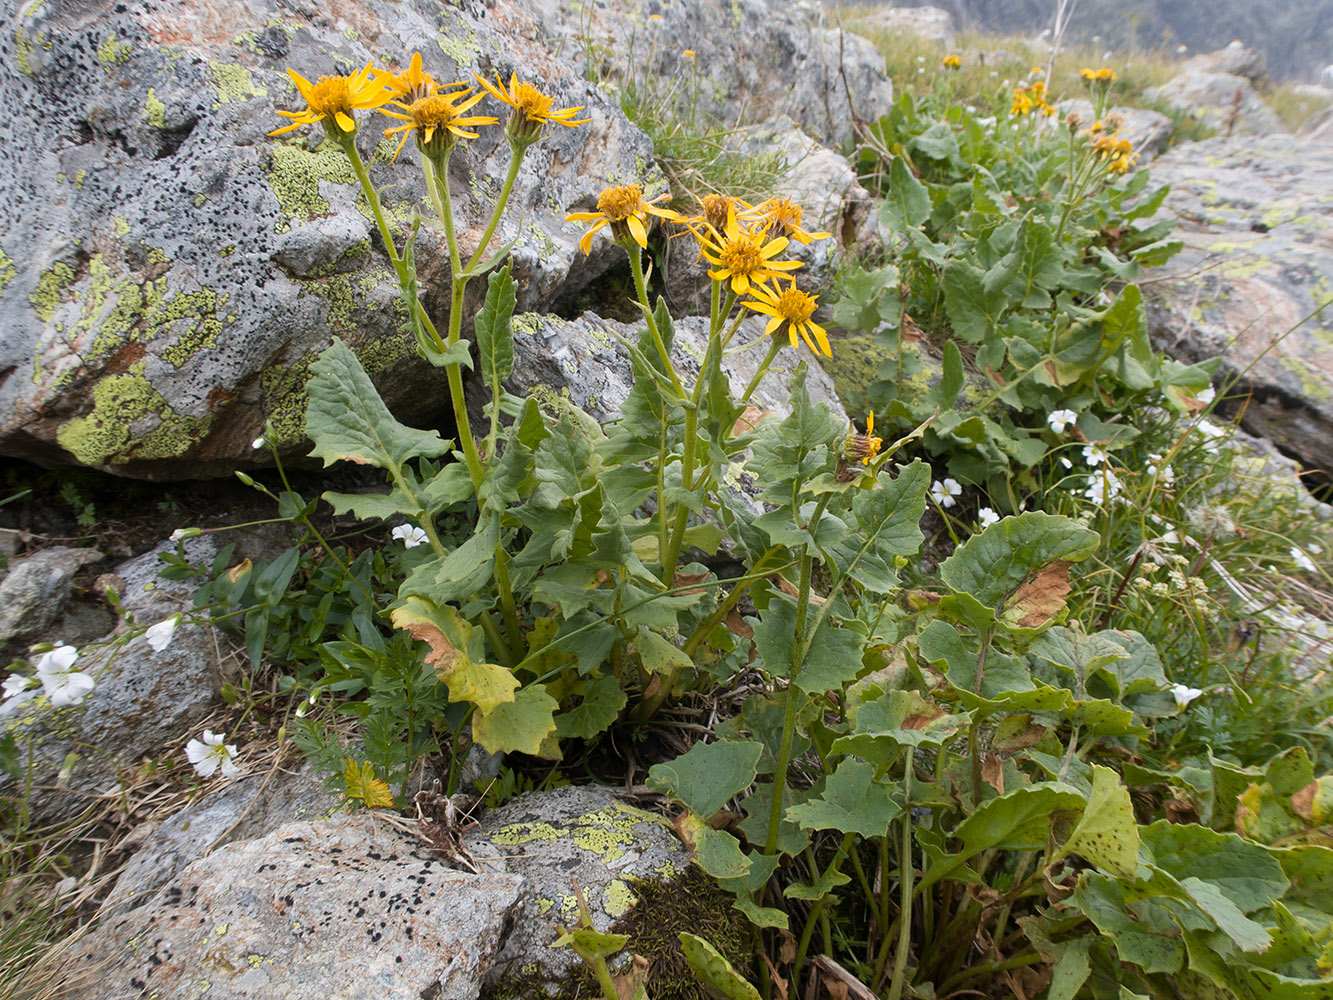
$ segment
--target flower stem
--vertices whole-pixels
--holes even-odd
[[[767,374],[772,363],[781,349],[781,341],[773,337],[768,351],[753,377],[747,386],[741,398],[738,402],[740,406],[745,406],[754,392]]]
[[[511,143],[511,162],[499,196],[493,209],[491,217],[480,241],[467,266],[467,271],[470,275],[481,260],[493,236],[510,198],[527,146]]]
[[[764,856],[775,854],[784,802],[787,772],[793,742],[800,692],[794,683],[803,663],[805,653],[806,631],[813,560],[807,543],[801,546],[801,564],[792,650],[792,661],[787,687],[783,730],[775,767],[768,829],[765,842]]]
[[[673,365],[657,324],[655,315],[649,303],[642,265],[640,248],[635,243],[632,248],[626,247],[632,271],[637,299],[644,313],[650,334],[668,375],[679,398],[683,399],[686,394]]]

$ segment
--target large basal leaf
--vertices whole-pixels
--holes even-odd
[[[840,762],[835,771],[827,780],[821,794],[801,804],[788,807],[785,815],[805,829],[834,830],[843,833],[855,833],[865,838],[886,836],[889,823],[902,812],[902,805],[893,797],[891,789],[875,780],[875,768],[872,764],[852,758],[846,758]]]
[[[997,609],[1034,573],[1056,561],[1079,561],[1091,555],[1100,543],[1100,536],[1068,518],[1034,511],[1003,519],[968,539],[940,567],[940,576],[952,590],[970,594],[983,605]]]
[[[531,685],[518,691],[513,701],[501,704],[491,711],[473,713],[473,737],[488,753],[517,752],[538,756],[558,759],[559,753],[552,740],[556,731],[554,713],[559,705],[546,691],[542,685]]]
[[[513,368],[513,338],[511,321],[516,302],[516,293],[508,264],[500,270],[492,273],[488,280],[488,288],[483,306],[476,316],[475,329],[482,376],[489,385],[497,385]]]
[[[1008,302],[1002,288],[988,292],[985,287],[986,271],[964,260],[956,260],[945,269],[943,282],[945,299],[945,309],[955,334],[966,342],[976,344],[986,339],[998,326]]]
[[[904,232],[919,227],[929,216],[931,208],[931,198],[928,190],[913,174],[904,157],[894,157],[890,170],[889,191],[882,204],[880,211],[881,219],[897,231]]]
[[[1070,694],[1066,689],[1035,684],[1024,661],[992,649],[988,656],[983,675],[978,683],[979,645],[974,636],[965,636],[952,625],[938,619],[929,624],[918,636],[918,652],[923,659],[942,672],[956,692],[964,708],[989,714],[1000,711],[1057,711],[1070,705]]]
[[[1061,854],[1074,853],[1107,872],[1126,878],[1133,878],[1138,863],[1139,833],[1128,791],[1114,770],[1094,764],[1091,795],[1077,824],[1061,849]]]
[[[427,642],[430,648],[425,661],[449,687],[451,701],[470,701],[482,712],[488,712],[507,702],[512,702],[520,682],[503,666],[473,660],[479,654],[471,626],[452,606],[440,606],[420,597],[410,597],[390,614],[394,627],[406,630],[415,638]]]
[[[1175,973],[1183,967],[1185,950],[1179,939],[1180,931],[1166,911],[1147,902],[1137,902],[1119,881],[1096,872],[1086,872],[1080,879],[1072,901],[1114,945],[1121,960],[1134,963],[1147,973]]]
[[[843,684],[853,681],[861,667],[862,637],[851,631],[834,627],[829,617],[825,617],[809,644],[805,659],[794,680],[796,687],[808,693],[818,694],[828,690],[839,690]],[[796,616],[796,608],[786,601],[774,599],[754,626],[755,649],[765,669],[776,676],[791,677]]]
[[[753,741],[740,742],[721,741],[710,744],[697,743],[685,754],[672,761],[655,765],[649,770],[648,784],[680,801],[704,819],[711,817],[731,798],[751,785],[757,775],[756,766],[763,748],[760,743]]]
[[[408,459],[439,456],[446,453],[451,445],[435,432],[410,428],[395,419],[381,400],[378,392],[353,352],[337,337],[311,366],[312,377],[306,385],[310,400],[306,417],[306,433],[315,443],[310,455],[323,459],[326,467],[341,459],[397,472]]]
[[[436,602],[463,601],[480,591],[490,582],[493,573],[497,542],[499,537],[498,517],[488,514],[474,535],[440,561],[429,596]]]
[[[627,702],[627,695],[614,675],[608,675],[588,682],[585,687],[581,702],[575,707],[557,717],[557,735],[563,738],[590,739],[606,730],[615,720]]]
[[[891,690],[884,696],[861,706],[856,710],[853,734],[835,740],[831,748],[834,753],[849,754],[868,760],[884,768],[897,758],[904,747],[938,746],[953,739],[962,727],[970,721],[970,713],[951,714],[913,691]]]
[[[1161,820],[1141,829],[1141,838],[1155,865],[1181,881],[1194,877],[1214,884],[1245,913],[1251,913],[1282,897],[1290,884],[1277,860],[1263,847],[1246,841],[1234,834],[1216,832],[1195,824],[1174,824]]]

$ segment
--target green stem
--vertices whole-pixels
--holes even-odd
[[[767,374],[771,365],[782,347],[782,343],[777,338],[773,338],[768,351],[746,388],[737,405],[745,406],[754,392]]]
[[[824,917],[824,912],[832,896],[830,892],[817,900],[805,922],[793,961],[791,979],[793,983],[800,983],[804,961],[814,930]],[[825,870],[825,874],[830,871],[837,872],[844,858],[850,850],[855,836],[853,833],[846,833],[838,849]],[[817,881],[821,877],[812,862],[811,867],[812,880]]]
[[[356,146],[354,133],[341,133],[337,140],[351,163],[354,173],[366,196],[389,257],[396,267],[401,263],[392,234],[388,226],[378,194],[370,178],[367,170]]]
[[[806,629],[813,559],[809,553],[809,545],[803,544],[801,548],[801,569],[798,590],[791,668],[786,691],[786,702],[781,742],[775,768],[768,829],[765,843],[764,856],[775,854],[784,801],[788,766],[793,742],[800,692],[794,684],[804,660]]]
[[[509,648],[520,657],[525,654],[525,644],[523,634],[519,624],[512,585],[507,568],[508,555],[502,542],[497,542],[495,553],[495,577],[499,594],[502,615],[509,641]]]
[[[906,964],[910,947],[912,904],[914,881],[914,871],[912,863],[911,796],[911,785],[913,774],[912,750],[909,746],[905,755],[904,780],[904,795],[905,801],[899,874],[900,894],[899,931],[893,976],[887,1000],[901,1000],[905,983]]]
[[[496,202],[490,219],[479,243],[467,266],[467,272],[470,276],[482,258],[493,236],[506,207],[521,166],[522,160],[527,149],[527,145],[516,145],[511,142],[511,162],[499,196]]]
[[[684,399],[686,394],[673,365],[657,324],[654,312],[649,304],[641,258],[641,251],[636,243],[625,246],[630,263],[635,286],[636,295],[645,317],[650,334],[664,366],[664,373],[669,376],[679,399]]]

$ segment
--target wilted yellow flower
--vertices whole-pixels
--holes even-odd
[[[769,227],[779,236],[784,236],[808,246],[812,241],[829,238],[832,234],[825,232],[809,233],[801,228],[803,213],[801,206],[789,198],[770,198],[759,206],[756,210]]]
[[[1038,111],[1044,115],[1049,116],[1054,114],[1054,109],[1047,103],[1045,83],[1041,80],[1037,80],[1025,87],[1015,89],[1010,113],[1016,116],[1024,116],[1034,111]]]
[[[384,76],[377,73],[370,62],[357,73],[345,76],[322,76],[313,84],[289,68],[287,72],[308,106],[300,112],[277,111],[280,115],[293,119],[291,124],[270,132],[270,136],[280,135],[309,124],[332,121],[341,133],[348,134],[355,132],[354,111],[379,108],[394,98],[396,92],[386,86]]]
[[[1086,67],[1079,70],[1079,74],[1082,79],[1090,84],[1095,83],[1108,84],[1115,81],[1118,78],[1116,73],[1109,67],[1102,67],[1095,70]]]
[[[778,332],[783,323],[787,323],[790,343],[794,349],[797,345],[797,334],[801,337],[812,352],[832,357],[826,331],[810,319],[817,306],[817,297],[798,290],[790,277],[787,289],[772,290],[756,285],[749,291],[758,301],[747,300],[742,304],[746,307],[771,317],[765,327],[766,334],[772,335]]]
[[[588,123],[591,119],[576,119],[577,114],[583,110],[583,106],[553,110],[553,98],[530,84],[518,81],[516,74],[511,74],[511,80],[507,88],[498,76],[494,85],[479,75],[473,74],[481,86],[496,99],[513,108],[507,128],[509,135],[519,142],[529,144],[540,136],[542,126],[551,123],[572,127]]]
[[[729,209],[726,223],[721,232],[711,227],[707,231],[695,233],[699,238],[704,259],[719,269],[708,272],[710,277],[719,281],[729,281],[732,289],[737,294],[743,294],[777,277],[780,272],[793,270],[803,265],[797,261],[778,261],[772,259],[787,247],[789,240],[785,237],[778,237],[764,243],[764,231],[752,231],[738,222],[734,204]]]
[[[646,247],[646,224],[648,214],[673,221],[679,218],[674,211],[656,206],[656,202],[669,197],[669,191],[649,201],[643,201],[641,187],[636,184],[607,187],[599,196],[596,212],[570,213],[565,221],[589,221],[593,223],[581,239],[578,247],[586,254],[590,253],[593,235],[609,225],[613,241],[623,242],[627,235],[642,247]]]
[[[859,434],[854,426],[850,427],[847,437],[843,441],[842,446],[843,460],[849,464],[858,462],[867,466],[878,454],[882,446],[882,438],[874,435],[874,414],[872,410],[868,416],[866,434]]]
[[[382,78],[385,86],[395,91],[395,96],[400,99],[397,103],[405,109],[413,103],[436,94],[439,90],[466,86],[462,80],[440,85],[431,74],[423,70],[421,53],[413,53],[407,70],[394,74],[387,74]]]
[[[962,63],[961,57],[956,54],[951,54],[941,58],[941,64],[945,69],[952,70],[960,70]]]
[[[478,138],[478,133],[467,130],[478,126],[499,123],[497,118],[486,116],[463,116],[464,112],[481,100],[483,93],[470,94],[465,91],[451,94],[434,94],[415,101],[406,107],[407,115],[381,108],[384,114],[408,123],[383,131],[386,136],[403,132],[402,138],[394,154],[396,158],[408,136],[414,130],[422,149],[430,155],[442,154],[453,147],[457,137]]]

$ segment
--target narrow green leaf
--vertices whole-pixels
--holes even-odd
[[[485,301],[475,320],[475,329],[482,376],[488,385],[497,387],[513,368],[513,335],[511,321],[516,302],[516,291],[508,265],[489,276]]]

